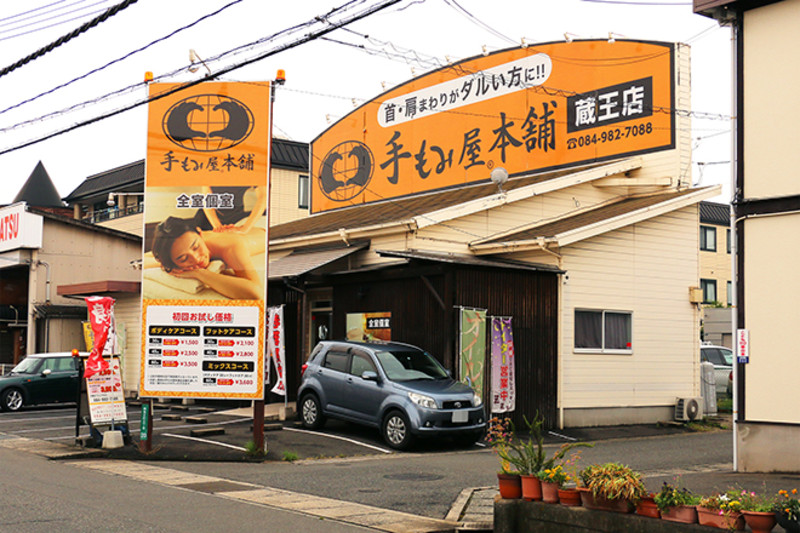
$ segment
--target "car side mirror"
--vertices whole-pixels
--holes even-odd
[[[51,374],[52,370],[50,369],[46,369],[42,371],[41,375],[42,377],[46,377]]]
[[[361,376],[363,380],[379,382],[379,378],[378,374],[374,371],[364,371]]]
[[[447,369],[445,369],[445,371],[448,377],[451,378],[453,377],[452,372],[451,370]]]

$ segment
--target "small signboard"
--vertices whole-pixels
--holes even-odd
[[[737,363],[749,363],[749,330],[745,329],[737,329]]]
[[[109,369],[97,373],[86,379],[87,394],[90,417],[92,425],[115,423],[127,421],[127,416],[120,367],[120,361],[118,357],[113,357],[109,362]]]

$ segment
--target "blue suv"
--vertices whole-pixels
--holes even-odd
[[[387,444],[396,449],[407,449],[416,437],[451,436],[464,443],[473,443],[482,437],[486,426],[486,417],[480,397],[467,385],[455,381],[435,358],[420,348],[395,342],[322,341],[313,350],[308,361],[302,368],[302,378],[298,393],[298,408],[304,428],[315,429],[322,427],[327,416],[378,428]]]

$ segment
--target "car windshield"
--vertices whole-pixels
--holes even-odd
[[[376,352],[378,360],[388,378],[393,381],[402,381],[443,379],[448,377],[447,373],[443,367],[427,352],[416,350],[393,350]]]
[[[12,372],[26,374],[35,374],[37,370],[41,363],[41,359],[37,358],[33,358],[29,357],[24,359],[16,366],[12,370]]]

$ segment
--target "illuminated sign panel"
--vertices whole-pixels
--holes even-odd
[[[405,83],[368,102],[329,128],[312,142],[312,213],[488,180],[492,168],[504,167],[511,176],[674,148],[674,44],[666,43],[598,40],[546,44],[513,49],[461,61]]]

